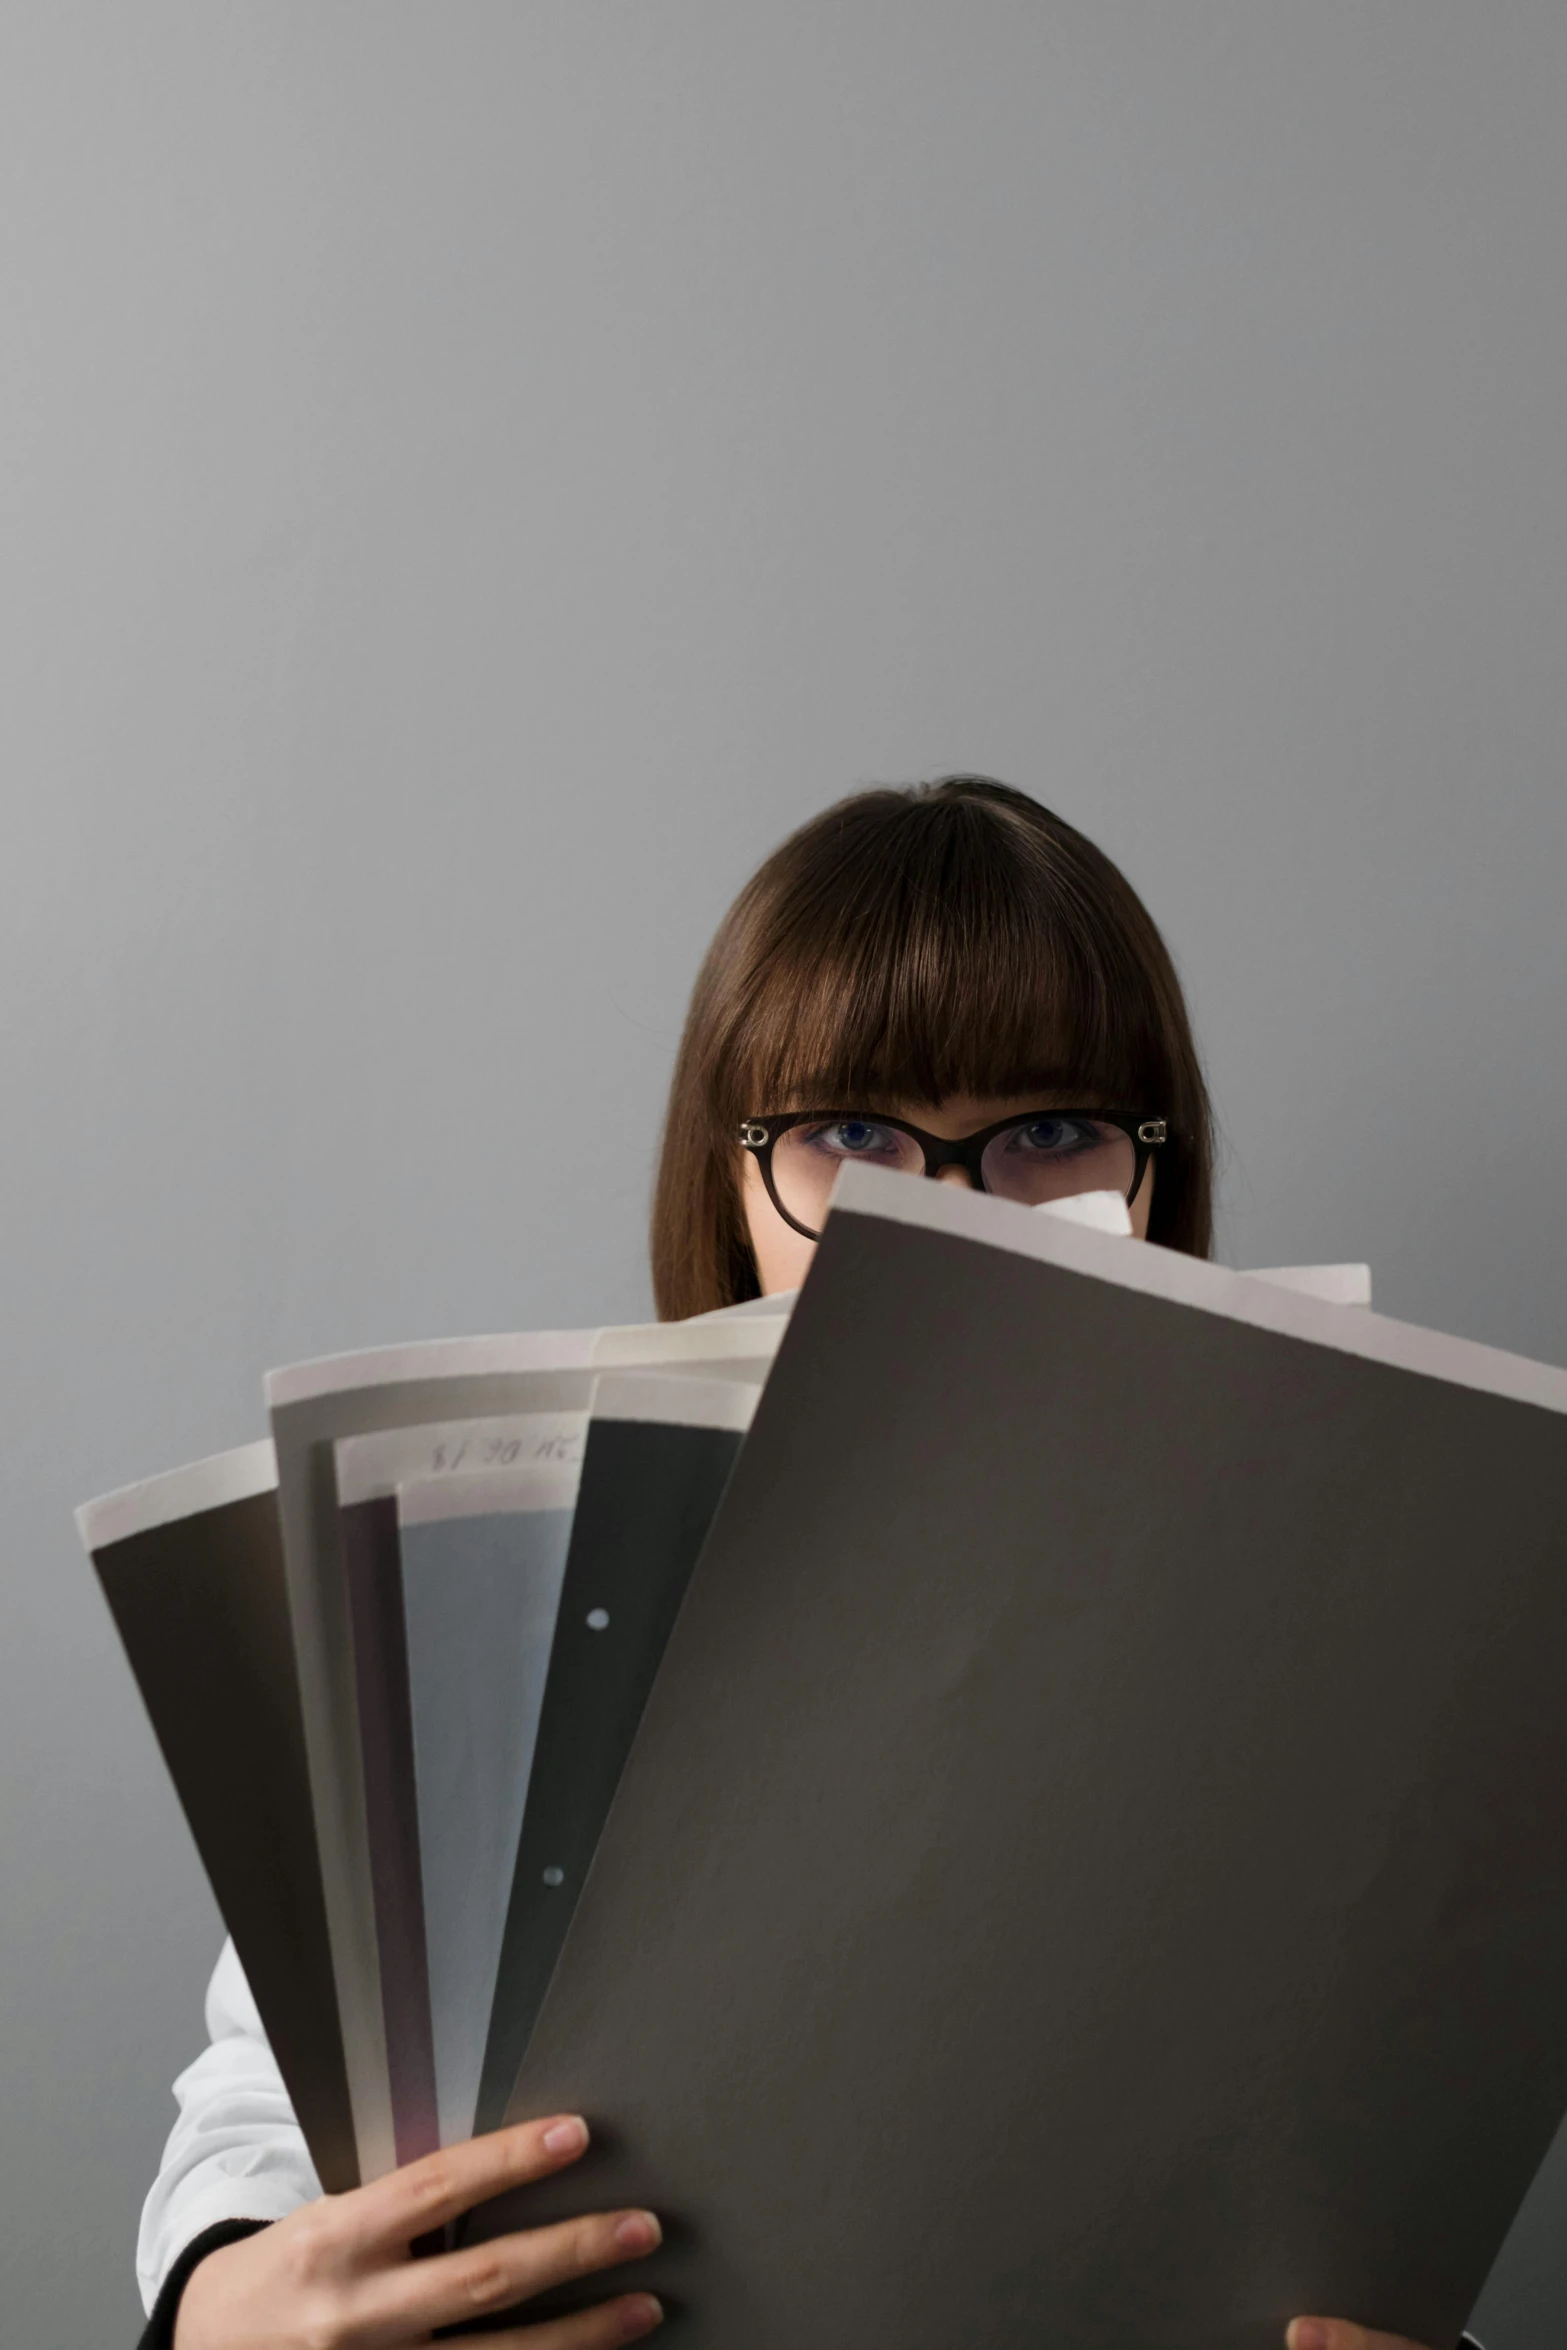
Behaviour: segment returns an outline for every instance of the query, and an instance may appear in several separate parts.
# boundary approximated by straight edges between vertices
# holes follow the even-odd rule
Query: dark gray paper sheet
[[[755,1402],[756,1387],[728,1381],[678,1380],[639,1375],[602,1375],[597,1383],[527,1790],[494,1991],[477,2112],[479,2130],[501,2126],[513,2082],[690,1575],[735,1460]]]
[[[401,1575],[396,1494],[355,1500],[341,1508],[342,1554],[353,1652],[364,1778],[367,1837],[374,1901],[396,2161],[411,2162],[441,2144],[430,1978],[422,1887],[408,1632]]]
[[[258,1444],[84,1506],[77,1519],[165,1760],[321,2180],[328,2193],[352,2188],[358,2174],[299,1709],[270,1444]]]
[[[1326,2309],[1436,2346],[1454,2343],[1567,2101],[1567,1374],[972,1195],[850,1168],[673,1634],[522,2069],[513,2111],[585,2110],[603,2141],[570,2175],[477,2214],[473,2233],[609,2202],[649,2203],[673,2220],[664,2251],[616,2279],[666,2291],[694,2350],[998,2349],[1037,2339],[1085,2350],[1274,2350],[1292,2313]]]

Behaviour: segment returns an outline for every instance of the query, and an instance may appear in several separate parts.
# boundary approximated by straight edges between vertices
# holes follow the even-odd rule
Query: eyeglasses
[[[808,1239],[819,1239],[837,1167],[849,1159],[933,1179],[947,1165],[962,1166],[975,1188],[1031,1206],[1100,1189],[1119,1191],[1130,1207],[1138,1192],[1152,1151],[1167,1139],[1167,1121],[1144,1113],[1078,1109],[1041,1109],[1004,1119],[958,1139],[940,1138],[896,1117],[845,1110],[800,1111],[746,1119],[739,1127],[739,1142],[756,1156],[771,1203],[790,1226]]]

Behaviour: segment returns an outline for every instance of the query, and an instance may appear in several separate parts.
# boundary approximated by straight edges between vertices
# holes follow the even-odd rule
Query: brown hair
[[[652,1216],[652,1272],[658,1315],[677,1319],[759,1294],[740,1201],[738,1125],[743,1118],[793,1107],[886,1107],[899,1100],[937,1104],[956,1093],[1082,1092],[1085,1105],[1139,1109],[1167,1118],[1170,1136],[1158,1153],[1148,1239],[1203,1257],[1211,1250],[1212,1135],[1210,1107],[1178,979],[1157,928],[1123,875],[1086,837],[1025,794],[983,775],[955,774],[918,787],[869,789],[837,802],[790,836],[762,865],[725,915],[696,981],[670,1089]]]

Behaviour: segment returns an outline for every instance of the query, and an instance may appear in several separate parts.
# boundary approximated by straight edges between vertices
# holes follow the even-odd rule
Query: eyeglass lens
[[[999,1196],[1032,1206],[1102,1188],[1129,1195],[1136,1174],[1136,1152],[1130,1137],[1118,1127],[1082,1118],[1042,1114],[1003,1129],[986,1146],[981,1160],[985,1188]],[[779,1199],[789,1214],[814,1230],[821,1230],[837,1169],[847,1158],[917,1175],[924,1171],[924,1153],[915,1138],[894,1127],[858,1117],[793,1126],[778,1136],[772,1152],[772,1172]]]

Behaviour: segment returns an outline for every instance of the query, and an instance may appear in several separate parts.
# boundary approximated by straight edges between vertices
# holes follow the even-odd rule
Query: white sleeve
[[[136,2268],[145,2310],[150,2314],[165,2275],[187,2243],[218,2221],[240,2218],[274,2221],[323,2192],[232,1942],[224,1945],[206,1994],[205,2017],[210,2044],[172,2084],[180,2112],[165,2148],[161,2168],[142,2209]]]

